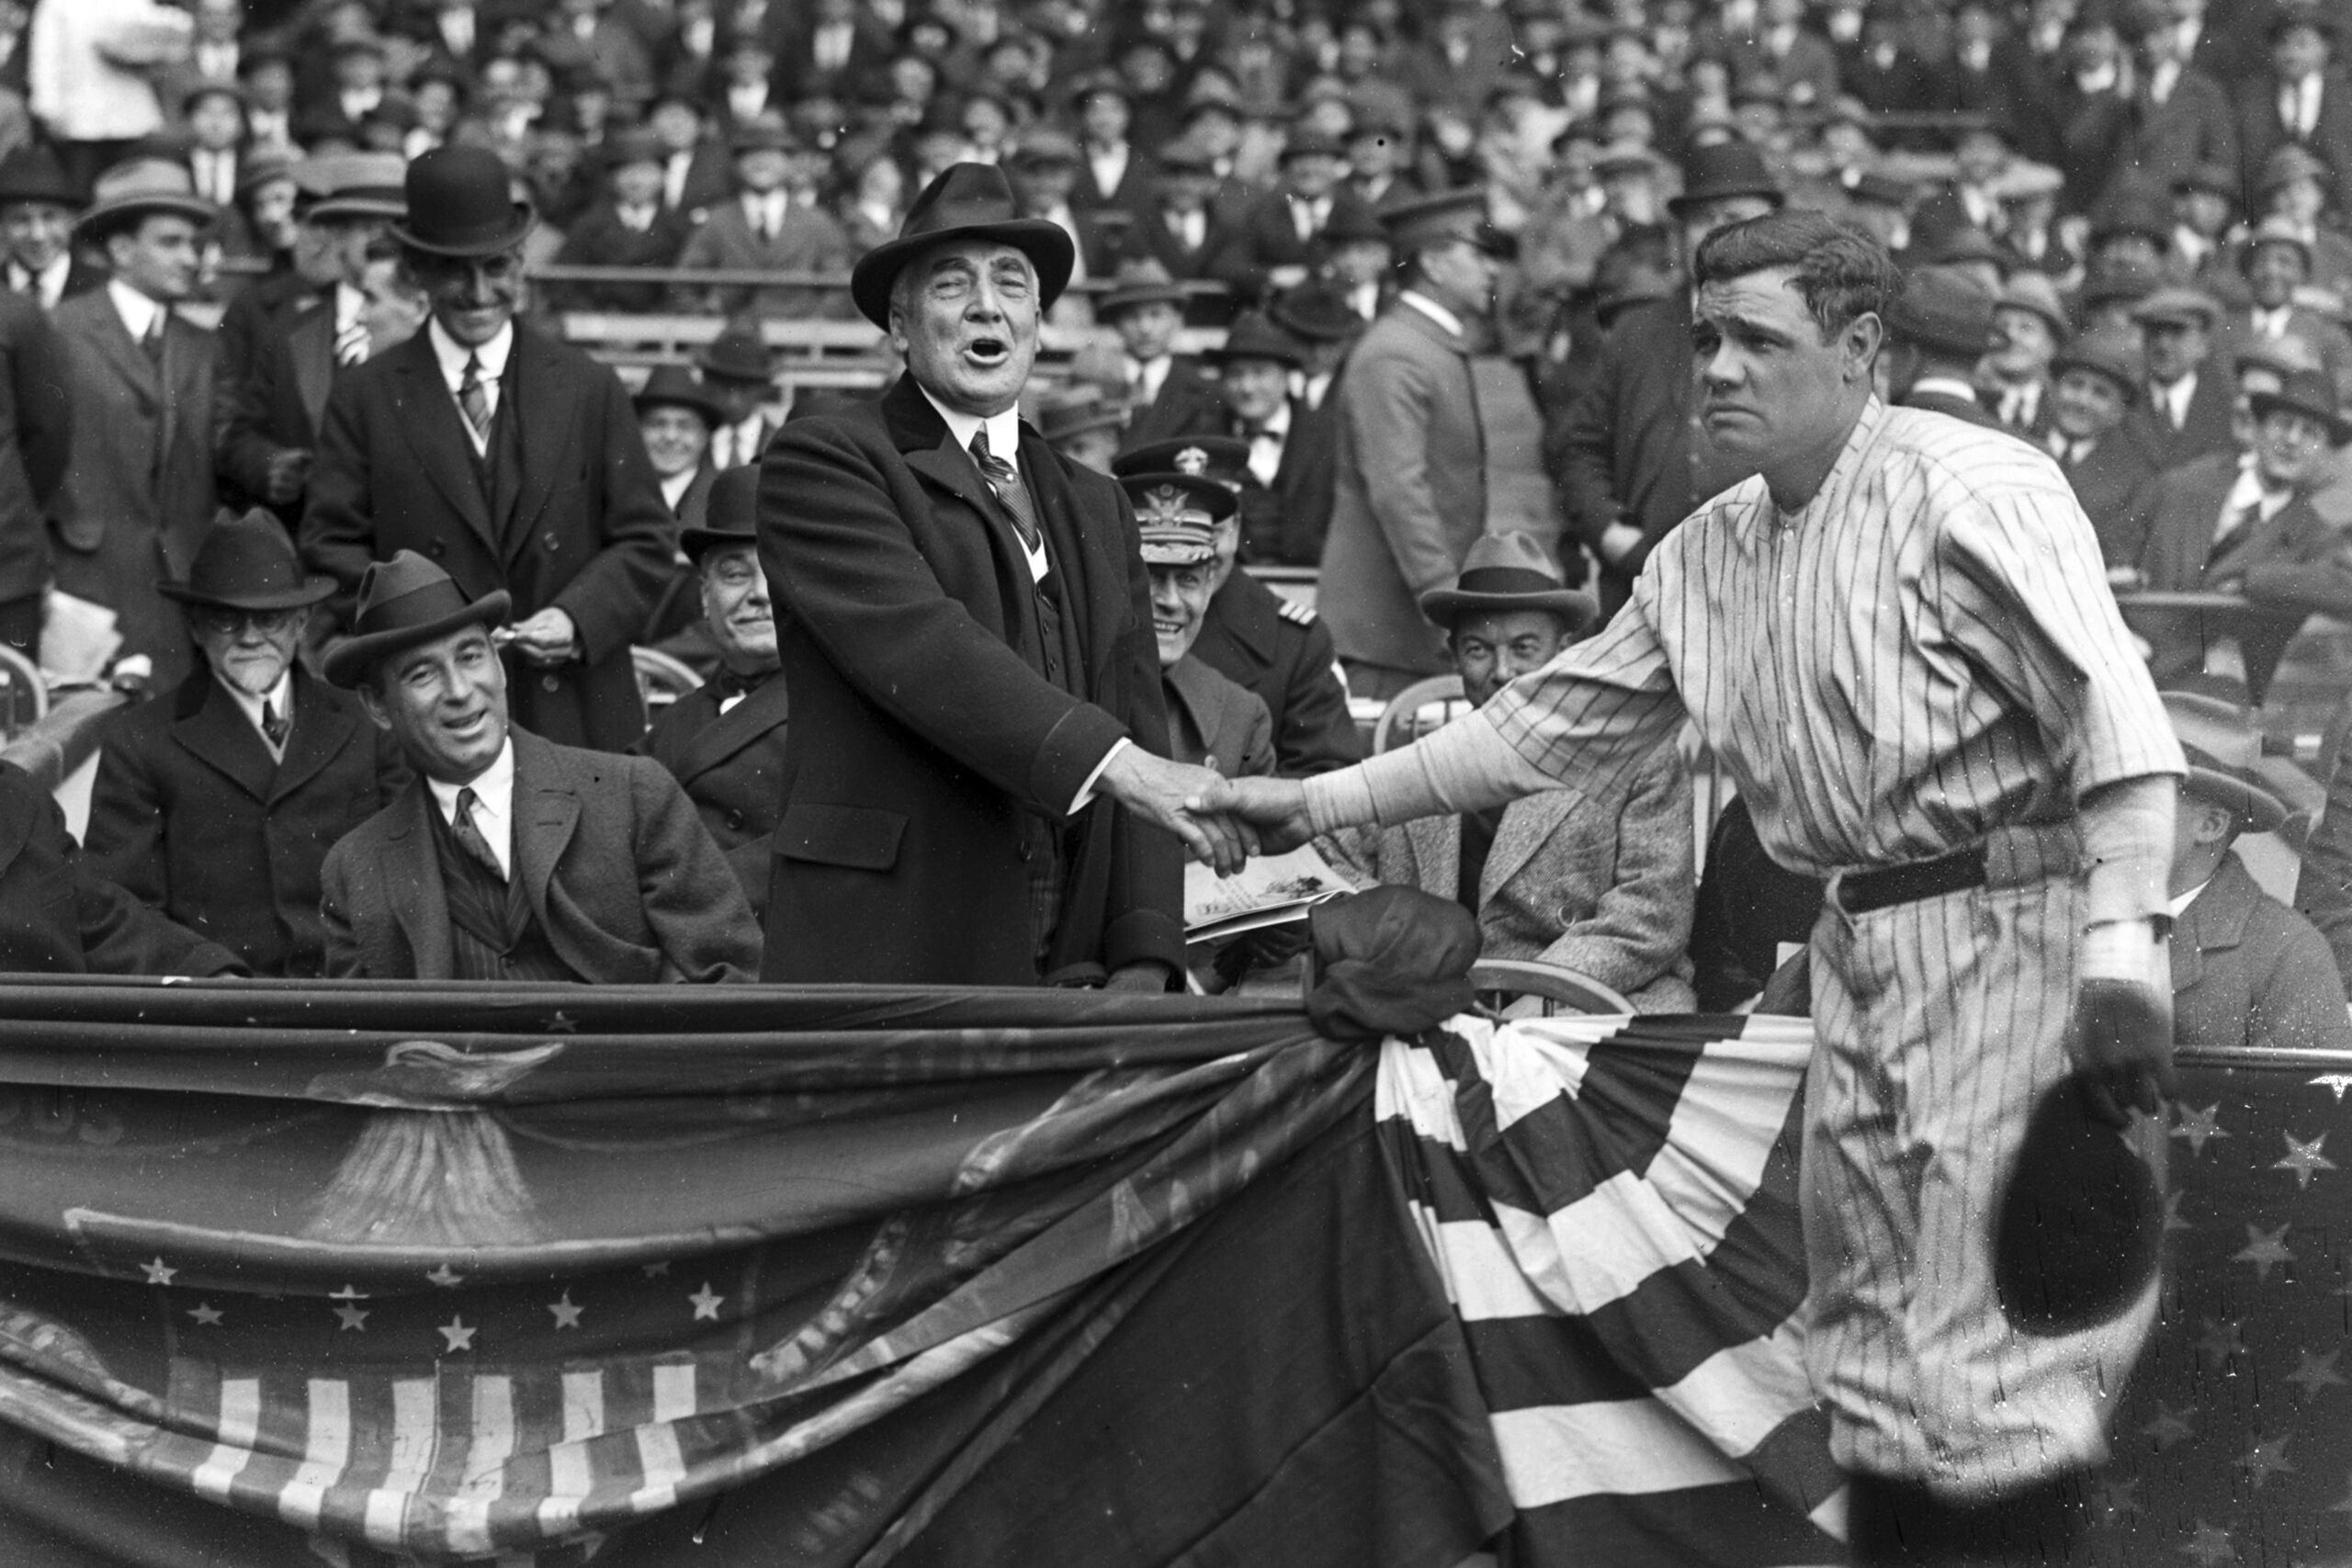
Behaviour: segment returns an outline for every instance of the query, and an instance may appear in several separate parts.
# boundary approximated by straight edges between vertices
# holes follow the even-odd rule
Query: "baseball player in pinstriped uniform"
[[[1668,743],[1687,715],[1732,770],[1772,857],[1832,886],[1811,945],[1818,1049],[1808,1088],[1804,1182],[1808,1366],[1831,1414],[1859,1562],[2055,1562],[2074,1525],[2081,1472],[2105,1458],[2105,1417],[2154,1318],[2154,1285],[2116,1320],[2079,1333],[2029,1337],[2004,1317],[1991,1282],[1991,1216],[2037,1097],[2075,1067],[2107,1119],[2155,1108],[2171,1080],[2166,879],[2178,746],[2106,587],[2096,537],[2057,468],[2041,450],[1937,413],[1885,407],[1871,390],[1883,311],[1900,280],[1878,243],[1816,212],[1782,212],[1717,231],[1698,253],[1695,338],[1710,436],[1753,457],[1761,473],[1716,497],[1663,542],[1610,626],[1423,743],[1309,782],[1231,780],[1193,803],[1256,825],[1271,848],[1343,825],[1482,808],[1570,780],[1589,788]]]

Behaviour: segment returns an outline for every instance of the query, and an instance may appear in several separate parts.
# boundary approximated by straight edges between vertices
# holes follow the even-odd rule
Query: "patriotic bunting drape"
[[[1449,1568],[1488,1544],[1510,1564],[1782,1565],[1836,1562],[1842,1498],[1797,1354],[1796,1137],[1806,1028],[1780,1019],[1472,1021],[1373,1051],[1318,1040],[1290,1007],[1046,993],[194,986],[58,982],[0,987],[0,1557],[52,1568],[483,1562],[521,1564],[1125,1565]],[[2307,1062],[2190,1065],[2175,1168],[2177,1273],[2156,1350],[2127,1398],[2095,1542],[2098,1562],[2333,1562],[2352,1552],[2344,1348],[2345,1179],[2324,1150],[2345,1085]]]

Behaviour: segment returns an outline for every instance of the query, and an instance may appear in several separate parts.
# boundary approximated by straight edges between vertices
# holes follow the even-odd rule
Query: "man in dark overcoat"
[[[984,165],[954,164],[923,190],[897,239],[867,254],[852,275],[854,301],[906,359],[908,370],[875,402],[786,424],[768,447],[761,470],[758,517],[761,562],[785,601],[780,649],[794,710],[765,922],[767,980],[990,984],[1087,983],[1157,991],[1182,975],[1181,846],[1230,868],[1238,841],[1185,818],[1180,803],[1214,775],[1170,762],[1146,578],[1133,513],[1113,482],[1061,458],[1015,412],[1037,350],[1040,320],[1069,280],[1074,243],[1052,221],[1020,218],[1003,175]]]
[[[673,562],[676,525],[656,485],[628,394],[610,368],[514,320],[524,288],[522,246],[536,222],[530,205],[510,198],[504,165],[484,148],[447,145],[414,160],[406,175],[407,220],[391,231],[432,310],[424,331],[338,378],[329,400],[300,539],[306,562],[339,584],[331,606],[341,619],[368,563],[411,548],[447,570],[469,597],[509,592],[517,616],[506,650],[516,723],[550,741],[609,750],[626,750],[645,728],[629,649]]]
[[[319,916],[321,866],[333,843],[390,802],[408,775],[395,745],[370,723],[356,699],[313,678],[294,661],[310,608],[334,591],[332,580],[305,576],[281,525],[266,510],[217,524],[198,550],[187,581],[164,583],[164,593],[187,606],[203,666],[168,696],[137,705],[116,716],[104,736],[85,845],[95,869],[172,919],[236,953],[257,975],[310,977],[323,974],[324,937]]]

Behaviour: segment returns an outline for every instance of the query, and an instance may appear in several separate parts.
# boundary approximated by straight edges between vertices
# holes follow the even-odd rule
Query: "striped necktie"
[[[473,812],[478,797],[469,786],[458,790],[452,824],[453,836],[461,849],[488,870],[502,883],[506,880],[506,872],[474,819]]]
[[[290,731],[290,720],[277,711],[273,704],[266,699],[262,706],[261,728],[266,739],[274,751],[282,752]]]
[[[477,444],[486,446],[489,437],[492,416],[478,355],[469,354],[459,390],[459,400],[462,411],[472,431]]]
[[[1025,548],[1034,555],[1043,549],[1042,536],[1031,501],[1013,466],[990,451],[985,428],[976,431],[968,449],[981,471],[1012,519]]]

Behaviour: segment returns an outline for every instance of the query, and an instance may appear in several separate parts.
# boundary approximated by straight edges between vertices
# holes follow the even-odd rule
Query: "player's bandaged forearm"
[[[2103,786],[2083,800],[2078,814],[2086,866],[2085,936],[2078,964],[2083,976],[2153,982],[2164,948],[2155,939],[2150,918],[2168,913],[2168,886],[2177,781],[2169,775],[2153,775]]]
[[[1555,781],[1528,761],[1478,715],[1473,713],[1408,747],[1379,755],[1359,765],[1305,780],[1306,801],[1315,832],[1325,835],[1342,828],[1377,823],[1385,827],[1424,817],[1482,810],[1557,785]]]

